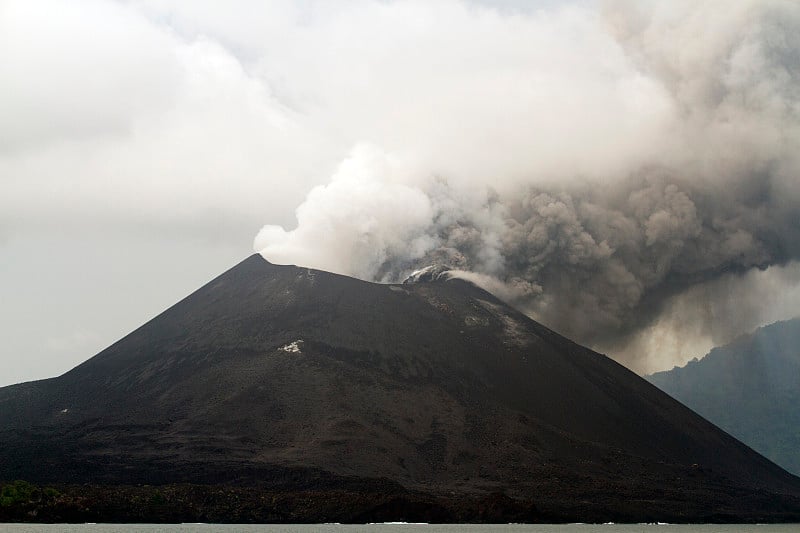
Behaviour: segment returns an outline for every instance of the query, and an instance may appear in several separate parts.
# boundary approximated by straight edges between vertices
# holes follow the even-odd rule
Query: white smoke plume
[[[609,353],[639,371],[653,370],[731,336],[765,317],[765,286],[796,287],[800,241],[800,3],[780,0],[721,2],[619,2],[509,14],[458,3],[371,3],[354,18],[342,17],[324,25],[333,49],[348,55],[354,46],[366,46],[359,63],[349,66],[350,83],[326,88],[315,97],[338,103],[326,119],[352,132],[354,147],[327,184],[315,187],[297,210],[297,228],[264,226],[254,244],[269,261],[307,265],[378,281],[396,281],[431,262],[448,265],[562,333]],[[367,43],[352,43],[347,34],[349,23],[373,27]],[[324,78],[324,66],[312,64],[306,76]],[[781,302],[787,313],[797,313],[800,301]],[[414,23],[392,26],[388,18]]]

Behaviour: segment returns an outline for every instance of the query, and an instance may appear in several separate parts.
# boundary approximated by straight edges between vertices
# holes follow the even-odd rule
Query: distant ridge
[[[130,501],[144,502],[140,520],[220,521],[482,521],[679,522],[800,520],[800,481],[618,364],[547,329],[468,282],[434,275],[429,282],[383,285],[301,267],[272,265],[255,254],[62,377],[0,388],[0,479],[63,484],[74,499],[89,490],[100,503],[79,505],[73,516],[123,520]],[[228,502],[214,515],[207,509],[221,501]]]
[[[684,367],[657,373],[647,377],[649,381],[747,444],[796,475],[800,474],[800,317],[763,327],[723,347],[716,348],[700,360],[691,362]]]

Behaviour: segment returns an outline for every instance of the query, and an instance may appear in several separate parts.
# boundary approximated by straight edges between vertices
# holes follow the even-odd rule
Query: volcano
[[[76,501],[83,497],[93,502],[77,504],[77,519],[126,520],[136,494],[151,492],[141,519],[221,521],[366,521],[373,520],[476,521],[782,521],[800,519],[800,481],[612,360],[579,345],[542,326],[471,283],[444,275],[418,276],[404,284],[376,284],[317,270],[272,264],[255,254],[81,365],[59,377],[0,388],[0,479],[52,484]]]

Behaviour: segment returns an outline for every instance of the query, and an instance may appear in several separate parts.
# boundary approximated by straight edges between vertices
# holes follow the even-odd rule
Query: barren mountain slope
[[[255,254],[77,368],[57,378],[0,388],[0,479],[121,485],[179,483],[224,484],[285,491],[413,491],[456,501],[500,492],[514,500],[534,502],[539,512],[566,519],[617,517],[639,519],[782,519],[800,515],[800,481],[613,361],[561,337],[466,281],[442,278],[401,285],[375,284],[307,268],[273,265]]]

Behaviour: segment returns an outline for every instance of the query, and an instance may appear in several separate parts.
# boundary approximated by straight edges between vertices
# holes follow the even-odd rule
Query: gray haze
[[[54,375],[87,358],[252,251],[251,242],[271,261],[308,265],[375,280],[395,280],[431,262],[447,264],[560,331],[608,352],[639,372],[671,367],[738,333],[800,312],[798,249],[798,74],[800,7],[792,1],[558,2],[371,1],[235,2],[151,0],[69,2],[0,0],[0,342],[0,384]]]

